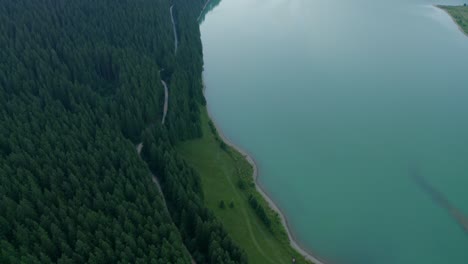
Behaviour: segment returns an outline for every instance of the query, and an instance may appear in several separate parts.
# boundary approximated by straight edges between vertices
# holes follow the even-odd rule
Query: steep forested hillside
[[[200,136],[199,105],[204,104],[201,85],[202,55],[199,29],[196,21],[204,4],[201,0],[59,0],[5,0],[0,2],[0,263],[190,263],[192,258],[198,263],[246,263],[245,254],[233,243],[221,225],[204,205],[199,177],[174,151],[173,146],[178,141]],[[165,124],[161,126],[164,92],[161,80],[168,82],[170,92],[169,109]],[[172,4],[179,42],[178,53],[174,54],[174,37],[169,9]],[[167,205],[152,180],[150,170],[160,181]],[[134,146],[143,141],[142,160]]]

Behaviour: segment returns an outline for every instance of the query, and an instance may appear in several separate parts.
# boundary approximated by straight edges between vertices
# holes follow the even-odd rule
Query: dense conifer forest
[[[204,104],[201,76],[203,61],[199,29],[197,20],[204,5],[203,0],[64,0],[5,0],[0,2],[0,263],[192,263],[247,263],[245,253],[230,239],[222,225],[204,205],[199,175],[180,158],[174,149],[176,142],[201,136],[199,106]],[[164,92],[161,79],[167,82],[170,92],[169,109],[165,124],[161,126]],[[173,29],[169,10],[172,5],[179,46],[175,55]],[[163,195],[153,182],[151,174],[159,178]],[[144,146],[140,157],[135,148],[141,141]]]

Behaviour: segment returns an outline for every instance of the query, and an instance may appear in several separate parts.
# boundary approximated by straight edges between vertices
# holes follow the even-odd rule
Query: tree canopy
[[[245,253],[234,244],[221,225],[204,205],[199,176],[175,152],[173,146],[179,141],[200,136],[199,106],[204,104],[201,77],[203,62],[199,28],[196,20],[204,4],[202,0],[161,0],[7,0],[0,3],[0,136],[0,263],[191,263],[191,256],[199,263],[246,263]],[[161,80],[168,82],[170,93],[170,103],[165,125],[161,125],[164,91]],[[177,54],[173,53],[174,41],[169,7],[173,5],[179,43]],[[167,206],[151,178],[151,172],[160,179]],[[144,141],[143,159],[136,153],[135,144]]]

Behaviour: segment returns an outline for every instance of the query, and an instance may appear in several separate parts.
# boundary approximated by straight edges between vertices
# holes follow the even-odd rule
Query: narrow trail
[[[163,115],[161,122],[162,125],[164,125],[168,109],[169,91],[167,84],[164,80],[161,79],[161,82],[164,88],[164,92],[165,94],[164,98]],[[171,19],[174,35],[174,42],[175,40],[174,49],[174,54],[178,53],[177,52],[178,46],[178,40],[175,22],[173,14],[173,4],[170,8],[170,13]],[[164,204],[166,210],[169,216],[170,216],[169,210],[168,209],[166,200],[159,181],[157,177],[153,174],[151,173],[152,180],[153,182],[156,186],[161,194]],[[137,144],[136,148],[137,152],[141,159],[141,152],[144,146],[142,142],[138,144]],[[191,262],[192,264],[196,264],[195,260],[193,258],[187,248],[184,248],[188,251],[187,252],[191,258]],[[161,69],[159,72],[163,71],[165,69]]]
[[[153,181],[156,185],[162,196],[166,210],[168,211],[166,201],[160,184],[159,181],[155,175],[151,173],[151,174]],[[143,147],[143,143],[140,143],[136,146],[137,152],[141,159],[141,152]]]
[[[152,173],[151,174],[152,180],[153,182],[156,186],[162,197],[162,198],[166,212],[169,216],[170,218],[171,216],[169,211],[168,208],[167,203],[163,192],[159,181],[157,177]],[[143,143],[139,143],[136,147],[137,152],[141,159],[141,152],[143,147]],[[192,264],[196,264],[196,263],[189,251],[185,246],[185,249],[190,257],[191,258],[191,262]],[[172,219],[171,217],[173,223],[174,222]]]
[[[255,246],[260,253],[266,259],[271,263],[278,263],[268,257],[268,255],[263,251],[255,237],[252,230],[253,228],[249,217],[247,212],[244,207],[240,207],[245,219],[249,234]],[[234,191],[234,192],[239,200],[241,200],[242,199],[238,193],[235,186],[231,180],[227,172],[226,173],[226,169],[223,165],[223,174],[227,180],[230,186]],[[219,157],[219,151],[217,157],[218,159]]]
[[[177,53],[178,45],[178,38],[176,28],[175,22],[173,14],[173,4],[170,8],[171,21],[172,21],[174,36],[175,44],[174,51],[175,55]]]
[[[161,80],[162,85],[163,83],[165,93],[165,97],[163,110],[163,114],[162,121],[161,120],[162,125],[164,125],[166,116],[167,115],[168,105],[169,94],[167,85],[165,81]]]
[[[168,107],[169,91],[167,84],[165,81],[161,79],[161,83],[162,83],[164,88],[165,96],[163,111],[163,115],[161,123],[164,125],[166,116],[167,114]],[[173,14],[173,9],[174,5],[171,5],[170,9],[170,13],[173,30],[174,36],[174,54],[177,54],[178,44],[178,39],[175,22]],[[161,69],[160,72],[164,70],[165,69]]]
[[[448,211],[448,212],[457,222],[464,230],[468,236],[468,217],[459,209],[449,201],[447,197],[428,182],[426,178],[415,169],[410,169],[410,176],[425,192],[429,194],[432,200],[437,204]]]
[[[197,21],[199,21],[202,15],[205,11],[205,10],[208,5],[210,1],[211,0],[207,0],[204,6],[197,19]]]

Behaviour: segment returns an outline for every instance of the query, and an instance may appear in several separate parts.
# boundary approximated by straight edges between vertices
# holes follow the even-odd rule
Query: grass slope
[[[201,176],[206,205],[213,210],[217,218],[221,220],[231,237],[247,252],[249,263],[291,263],[292,256],[296,258],[298,263],[309,263],[291,247],[283,226],[277,214],[269,208],[266,202],[255,189],[254,180],[252,176],[252,167],[241,154],[228,146],[222,148],[215,130],[208,125],[210,121],[206,109],[202,109],[202,118],[203,138],[187,141],[177,146],[178,151],[186,160],[191,165],[198,171]],[[248,199],[249,195],[254,195],[261,205],[265,208],[272,223],[269,229],[260,219],[250,205]],[[225,209],[220,208],[219,204],[222,199],[226,205]],[[241,180],[245,186],[242,190],[238,185]],[[229,206],[231,200],[234,204],[234,209]]]
[[[466,35],[468,35],[468,6],[437,6],[440,8],[447,11],[452,17],[454,20],[459,26],[461,30],[463,30]]]

